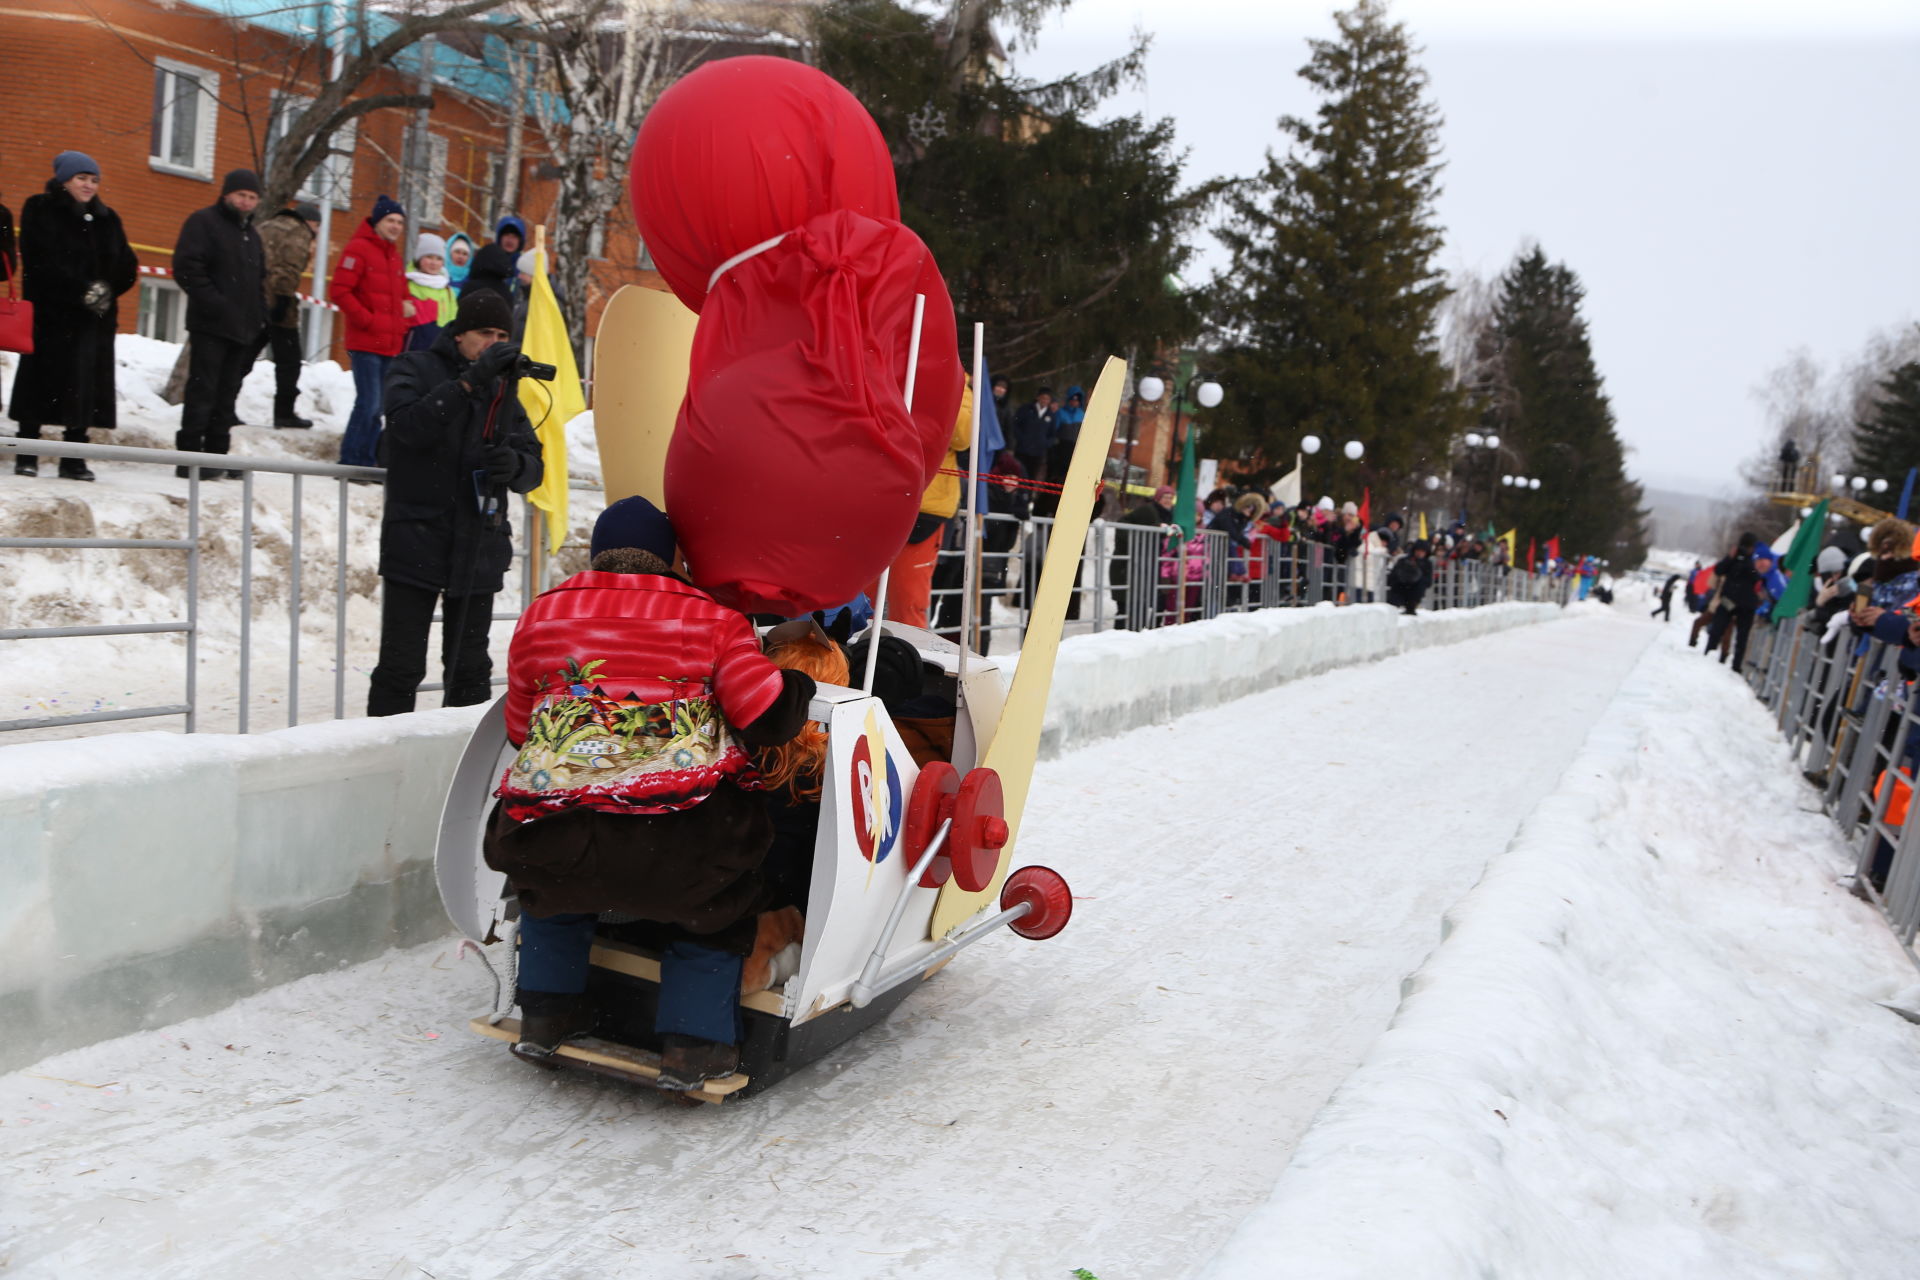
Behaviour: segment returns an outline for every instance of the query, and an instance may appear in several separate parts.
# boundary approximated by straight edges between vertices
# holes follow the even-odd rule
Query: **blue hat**
[[[591,540],[591,555],[597,557],[601,552],[616,548],[634,548],[650,552],[666,563],[672,563],[676,549],[676,539],[667,515],[642,496],[632,496],[618,501],[607,507],[596,520]]]
[[[91,173],[98,176],[101,168],[94,159],[84,153],[69,150],[61,152],[53,159],[54,181],[64,184],[78,174]]]
[[[398,214],[404,217],[405,213],[403,206],[391,197],[383,193],[376,198],[372,211],[367,220],[370,225],[376,225],[387,216]]]

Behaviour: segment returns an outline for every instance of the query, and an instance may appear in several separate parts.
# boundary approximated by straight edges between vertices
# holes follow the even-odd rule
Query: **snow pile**
[[[1112,631],[1064,639],[1056,662],[1041,753],[1044,759],[1084,743],[1146,725],[1164,723],[1192,711],[1222,704],[1307,675],[1435,645],[1449,644],[1562,616],[1559,605],[1505,602],[1476,609],[1427,612],[1410,619],[1386,605],[1322,606],[1223,615],[1211,620],[1147,632]]]
[[[1876,915],[1833,883],[1851,861],[1747,687],[1680,646],[1674,629],[1648,654],[1567,774],[1442,927],[1443,944],[1411,980],[1393,1024],[1302,1140],[1269,1205],[1249,1218],[1204,1273],[1210,1277],[1353,1277],[1703,1277],[1909,1277],[1919,1245],[1920,1029],[1881,1005],[1913,1000],[1914,970]]]

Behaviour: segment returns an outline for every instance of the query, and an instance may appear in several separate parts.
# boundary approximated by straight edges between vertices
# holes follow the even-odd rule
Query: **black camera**
[[[513,376],[545,381],[553,381],[557,376],[557,366],[532,360],[523,353],[519,358],[513,370]]]

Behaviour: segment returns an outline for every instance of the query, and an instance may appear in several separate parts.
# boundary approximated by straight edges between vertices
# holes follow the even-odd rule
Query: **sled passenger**
[[[685,1090],[736,1070],[743,958],[753,949],[757,912],[772,903],[762,865],[774,834],[748,749],[785,743],[801,729],[816,682],[803,672],[780,669],[763,656],[747,618],[721,605],[673,571],[676,539],[665,515],[643,498],[629,497],[607,508],[594,527],[591,567],[539,596],[522,616],[511,642],[505,728],[519,753],[503,778],[485,838],[486,863],[512,880],[522,908],[518,999],[523,1015],[516,1055],[540,1063],[564,1040],[593,1031],[585,990],[596,914],[614,910],[678,928],[663,952],[656,1029],[662,1040],[661,1085]]]

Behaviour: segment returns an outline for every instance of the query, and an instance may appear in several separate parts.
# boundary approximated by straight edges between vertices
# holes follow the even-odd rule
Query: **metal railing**
[[[187,733],[200,730],[198,658],[205,632],[201,604],[205,486],[216,482],[224,493],[228,481],[211,478],[240,472],[240,490],[237,732],[252,730],[256,476],[266,474],[290,477],[286,725],[299,723],[302,655],[302,577],[307,555],[304,535],[306,480],[330,482],[335,491],[337,518],[334,539],[333,719],[346,718],[351,484],[384,482],[385,470],[318,462],[0,437],[0,465],[10,455],[53,456],[188,469],[185,538],[0,537],[0,548],[31,550],[136,550],[183,553],[185,562],[183,616],[171,620],[103,625],[0,628],[0,641],[178,633],[184,637],[185,665],[182,700],[175,703],[0,721],[0,731],[42,729],[181,715]],[[534,593],[533,558],[525,554],[530,523],[523,499],[514,555],[520,563],[520,604],[523,609]],[[518,618],[519,609],[493,613],[494,621]],[[421,684],[422,693],[443,689],[443,682]]]
[[[1879,908],[1910,957],[1920,964],[1914,941],[1920,929],[1920,821],[1908,821],[1915,775],[1920,772],[1920,698],[1914,697],[1920,665],[1904,666],[1901,657],[1920,653],[1866,638],[1846,625],[1830,641],[1795,618],[1776,624],[1758,620],[1751,637],[1742,676],[1772,714],[1805,778],[1820,789],[1822,806],[1854,850],[1854,892]]]
[[[332,533],[332,717],[346,718],[351,547],[356,526],[350,503],[351,484],[383,482],[384,470],[315,462],[0,437],[0,461],[18,452],[188,470],[185,538],[4,537],[0,548],[47,551],[139,550],[183,555],[185,566],[181,617],[107,625],[25,626],[0,630],[0,640],[21,641],[97,636],[182,635],[186,650],[181,701],[0,721],[0,731],[56,729],[96,723],[182,716],[188,733],[204,728],[199,659],[209,636],[202,596],[206,586],[204,542],[226,529],[210,529],[204,506],[209,473],[239,472],[236,731],[254,729],[257,476],[289,478],[285,724],[300,722],[304,638],[303,578],[314,571],[304,527],[310,481],[332,489],[336,512]],[[1150,630],[1237,612],[1385,600],[1391,556],[1357,554],[1344,561],[1323,543],[1261,539],[1237,548],[1224,531],[1201,531],[1186,540],[1174,526],[1142,526],[1095,520],[1083,545],[1067,627],[1070,633],[1115,629]],[[1018,647],[1054,526],[1052,518],[982,515],[974,644],[983,652]],[[1436,562],[1421,609],[1445,610],[1509,600],[1567,602],[1570,582],[1475,561]],[[938,560],[928,614],[933,629],[958,637],[965,578],[963,522],[954,521]],[[519,564],[519,608],[495,610],[494,621],[513,620],[537,592],[540,556],[530,552],[533,523],[523,500],[514,554]],[[445,688],[436,681],[420,685],[421,693]]]

